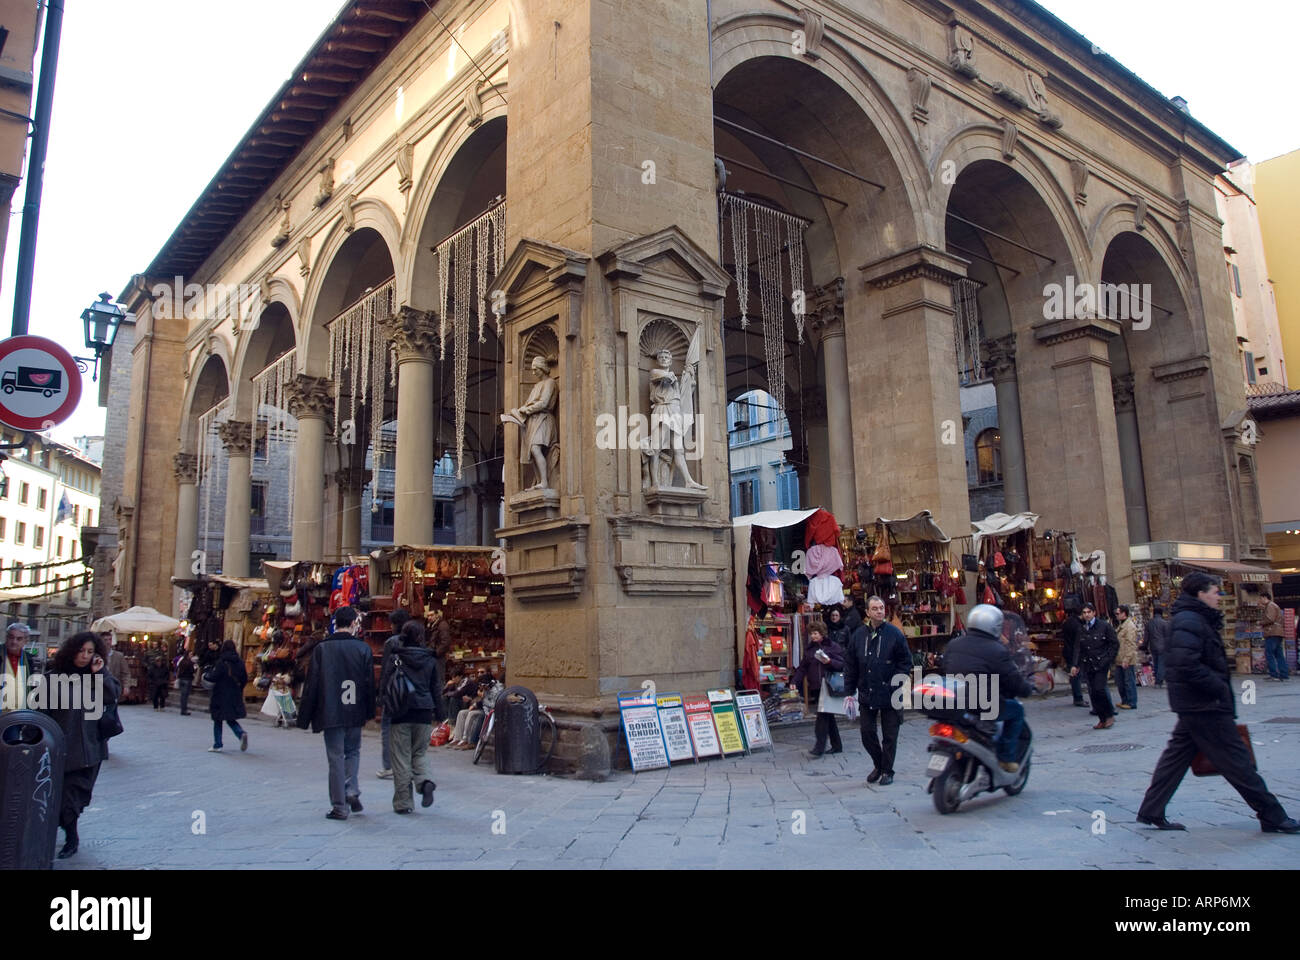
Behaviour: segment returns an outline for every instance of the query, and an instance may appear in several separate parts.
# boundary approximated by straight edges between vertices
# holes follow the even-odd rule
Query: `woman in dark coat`
[[[801,662],[790,681],[795,690],[801,689],[802,680],[807,679],[807,691],[810,696],[818,696],[823,685],[823,672],[843,671],[845,664],[845,651],[841,644],[826,637],[827,629],[822,621],[814,620],[809,628],[809,641]],[[810,756],[819,757],[825,753],[826,741],[829,734],[832,755],[843,751],[835,714],[820,711],[816,715],[815,734],[815,744]]]
[[[147,678],[149,686],[149,694],[154,710],[166,709],[166,702],[170,679],[170,669],[167,656],[160,640],[156,641],[150,651],[146,662]]]
[[[65,738],[66,754],[59,822],[65,833],[65,843],[56,856],[62,860],[77,853],[79,843],[77,820],[90,801],[100,765],[106,754],[106,742],[101,739],[98,715],[91,719],[83,707],[44,710],[61,727]],[[65,640],[52,660],[47,675],[76,675],[83,686],[80,695],[83,706],[89,701],[98,681],[91,678],[102,677],[102,699],[98,705],[104,712],[117,704],[122,687],[106,668],[107,648],[102,639],[92,632],[79,632]],[[60,688],[72,690],[72,684],[60,681]]]
[[[246,751],[248,747],[248,737],[237,721],[247,716],[243,698],[243,690],[248,681],[246,669],[232,641],[227,640],[222,644],[217,662],[209,669],[213,686],[210,695],[210,714],[213,720],[214,744],[208,752],[223,752],[222,724],[227,723],[240,741],[240,751]]]

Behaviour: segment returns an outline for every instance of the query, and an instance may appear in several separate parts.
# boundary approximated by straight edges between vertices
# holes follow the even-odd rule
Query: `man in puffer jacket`
[[[1199,750],[1257,813],[1263,832],[1300,834],[1300,824],[1289,818],[1280,803],[1268,790],[1234,724],[1236,713],[1228,665],[1220,635],[1224,617],[1219,610],[1219,578],[1196,572],[1183,579],[1182,592],[1172,607],[1171,637],[1165,654],[1170,706],[1179,718],[1138,812],[1137,821],[1164,830],[1186,830],[1184,825],[1167,820],[1164,810]]]

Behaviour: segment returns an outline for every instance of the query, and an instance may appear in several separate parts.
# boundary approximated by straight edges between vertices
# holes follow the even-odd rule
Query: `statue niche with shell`
[[[526,367],[535,380],[526,402],[501,416],[502,423],[513,423],[520,427],[519,461],[521,466],[520,488],[530,490],[551,490],[558,472],[559,440],[557,414],[559,399],[559,385],[551,373],[557,362],[558,341],[553,331],[542,327],[529,337],[524,353]],[[528,465],[533,467],[534,483],[526,485]]]
[[[689,342],[677,324],[660,318],[648,324],[642,334],[640,344],[642,355],[651,359],[648,394],[649,410],[649,430],[642,444],[642,490],[673,488],[679,474],[686,489],[703,490],[708,489],[692,477],[685,456],[687,450],[697,451],[699,440],[694,413],[697,408],[696,385],[700,354],[700,337],[698,328]],[[675,358],[684,354],[685,359],[680,377],[672,369]]]

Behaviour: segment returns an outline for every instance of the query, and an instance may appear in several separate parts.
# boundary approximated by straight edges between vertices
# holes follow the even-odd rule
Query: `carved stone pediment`
[[[606,277],[613,281],[647,276],[686,280],[696,287],[694,292],[708,302],[724,299],[731,278],[713,258],[676,227],[672,226],[653,234],[638,238],[610,249],[597,258]]]

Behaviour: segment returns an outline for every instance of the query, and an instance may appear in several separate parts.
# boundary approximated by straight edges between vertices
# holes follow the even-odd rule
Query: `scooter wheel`
[[[933,789],[932,796],[935,808],[941,814],[948,814],[956,812],[960,804],[959,796],[962,785],[962,780],[956,769],[958,765],[954,762],[949,764],[948,768],[932,780]]]
[[[1031,762],[1027,760],[1022,766],[1019,772],[1018,778],[1014,784],[1003,788],[1004,792],[1009,796],[1015,796],[1022,792],[1026,785],[1029,777]]]

